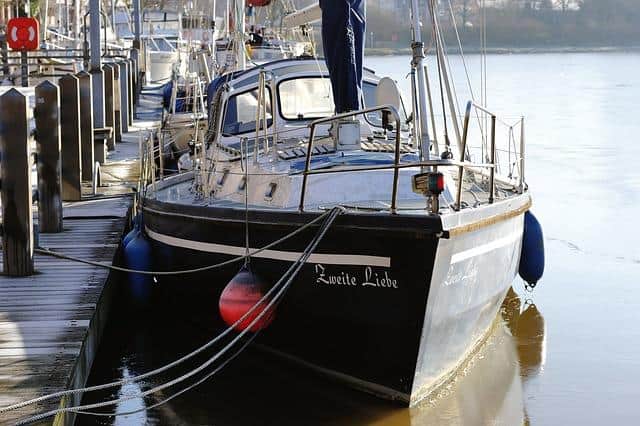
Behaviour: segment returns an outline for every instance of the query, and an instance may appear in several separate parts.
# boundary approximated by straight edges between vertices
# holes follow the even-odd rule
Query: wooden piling
[[[32,203],[31,169],[32,163],[29,136],[27,98],[17,90],[12,88],[0,97],[0,150],[2,154],[0,158],[1,195],[3,252],[3,272],[10,276],[25,276],[30,275],[34,272],[33,251],[33,226]]]
[[[85,71],[81,71],[75,75],[79,81],[80,103],[80,121],[81,143],[82,167],[82,181],[92,181],[95,164],[94,141],[93,101],[92,88],[92,75]]]
[[[48,81],[44,81],[35,88],[35,108],[34,112],[36,129],[36,138],[38,150],[37,162],[38,178],[38,207],[39,229],[41,233],[53,233],[62,232],[63,228],[61,186],[61,150],[60,127],[60,112],[59,108],[60,102],[59,88],[54,84]]]
[[[64,201],[77,201],[81,199],[81,184],[82,176],[81,169],[82,165],[81,146],[79,87],[79,79],[70,73],[59,79],[61,102],[61,112],[60,110],[61,124],[62,154],[62,196]]]
[[[121,104],[121,124],[123,133],[127,133],[129,130],[129,81],[128,66],[126,61],[121,61],[117,64],[119,65]]]
[[[116,63],[111,63],[110,65],[113,71],[113,78],[114,82],[113,87],[114,100],[113,98],[114,120],[114,134],[115,142],[118,143],[122,142],[122,98],[120,82],[120,66]]]
[[[102,68],[104,76],[104,103],[105,123],[105,127],[110,127],[115,130],[114,93],[114,74],[113,69],[110,64],[104,64]],[[115,137],[113,132],[112,137],[107,140],[107,149],[111,151],[115,150]]]
[[[136,59],[130,59],[131,66],[132,84],[132,106],[133,116],[136,116],[137,107],[139,98],[140,83],[139,64]]]
[[[134,115],[135,93],[135,88],[134,81],[135,83],[134,74],[134,61],[130,59],[127,62],[128,81],[129,105],[129,125],[133,124]]]
[[[101,69],[92,69],[90,72],[92,79],[92,97],[93,111],[94,145],[94,160],[104,165],[106,158],[106,147],[105,140],[96,135],[95,129],[101,129],[105,127],[104,116],[104,109],[103,102],[99,100],[104,98],[104,76]],[[99,133],[104,134],[104,132]]]

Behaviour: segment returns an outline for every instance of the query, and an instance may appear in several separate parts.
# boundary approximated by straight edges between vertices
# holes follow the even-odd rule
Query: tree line
[[[456,26],[463,42],[467,47],[479,46],[483,23],[486,22],[487,45],[495,47],[592,46],[640,46],[640,3],[636,0],[505,0],[491,3],[496,6],[480,8],[481,0],[450,0],[440,1],[437,11],[446,42],[452,46],[456,43],[455,36]],[[391,16],[386,10],[380,10],[375,7],[367,7],[367,31],[369,35],[369,43],[375,47],[406,47],[411,38],[406,16]],[[425,24],[427,34],[432,26]]]

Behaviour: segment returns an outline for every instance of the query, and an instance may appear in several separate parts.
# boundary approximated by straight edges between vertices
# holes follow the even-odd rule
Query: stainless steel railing
[[[397,193],[399,169],[401,134],[400,133],[401,120],[400,115],[395,107],[391,105],[382,105],[357,111],[344,113],[325,118],[314,120],[310,125],[310,134],[305,164],[305,169],[303,173],[303,179],[300,199],[299,210],[304,212],[304,202],[308,177],[311,174],[316,174],[319,172],[309,170],[311,162],[311,158],[315,134],[315,130],[318,125],[342,119],[373,112],[381,112],[385,111],[391,114],[395,120],[396,126],[395,154],[394,159],[394,175],[392,191],[392,196],[391,211],[395,214],[397,205]],[[338,170],[341,172],[351,171],[350,168]],[[384,167],[390,168],[388,165]]]
[[[442,159],[426,160],[400,164],[400,116],[396,108],[391,105],[384,105],[352,112],[345,113],[313,121],[310,125],[310,135],[308,144],[299,205],[299,211],[303,212],[308,180],[308,176],[316,174],[338,173],[394,169],[392,188],[392,196],[390,210],[392,214],[397,213],[397,200],[399,176],[400,169],[418,167],[429,167],[435,170],[439,167],[459,167],[458,182],[455,206],[456,211],[461,208],[461,198],[464,169],[471,168],[489,169],[489,184],[490,190],[489,203],[493,203],[495,198],[496,142],[496,115],[479,105],[469,102],[467,106],[464,121],[462,144],[462,150],[459,161]],[[393,165],[357,166],[332,169],[310,170],[312,153],[316,127],[319,125],[345,118],[352,117],[378,111],[385,111],[391,114],[395,120],[396,124],[395,155]],[[473,107],[491,116],[491,127],[490,158],[488,163],[474,163],[466,160],[467,156],[467,143],[469,128],[470,115]],[[524,158],[520,158],[520,188],[523,188],[523,180]],[[524,149],[523,144],[524,138],[521,138],[521,153]]]

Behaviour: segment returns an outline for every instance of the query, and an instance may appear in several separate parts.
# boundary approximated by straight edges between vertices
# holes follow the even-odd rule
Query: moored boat
[[[409,115],[394,82],[362,67],[364,1],[352,0],[338,4],[322,2],[323,44],[327,55],[326,66],[313,59],[287,59],[220,76],[209,100],[209,130],[181,160],[194,165],[192,171],[154,182],[145,192],[142,209],[147,236],[154,242],[162,267],[173,270],[210,265],[252,252],[280,239],[338,206],[342,212],[303,266],[259,341],[268,350],[369,392],[412,405],[445,381],[486,336],[519,266],[525,213],[532,203],[523,175],[524,152],[513,152],[517,167],[502,177],[495,141],[495,124],[486,134],[491,142],[479,161],[473,161],[468,144],[471,114],[473,107],[495,119],[484,107],[469,104],[456,148],[429,138],[429,112],[420,34],[414,30],[412,70],[414,90]],[[228,280],[238,271],[232,265],[185,279],[181,277],[164,283],[190,313],[210,305],[204,314],[223,324],[214,307]],[[275,283],[291,262],[299,258],[320,225],[315,225],[274,247],[251,256],[251,268],[267,282]],[[412,28],[420,28],[414,14]]]

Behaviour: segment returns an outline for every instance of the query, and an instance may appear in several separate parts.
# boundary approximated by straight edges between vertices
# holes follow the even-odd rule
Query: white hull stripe
[[[515,241],[522,237],[522,230],[511,234],[488,243],[453,254],[451,258],[451,264],[455,264],[480,255],[484,254],[511,244]]]
[[[245,247],[195,241],[175,237],[157,233],[145,227],[148,235],[155,240],[168,245],[180,247],[199,251],[224,254],[234,256],[241,256],[245,254]],[[306,263],[334,265],[349,265],[370,266],[390,268],[390,257],[362,255],[336,254],[311,254]],[[303,252],[271,250],[265,250],[252,256],[258,258],[265,258],[293,262],[299,259]],[[250,252],[258,249],[250,248]]]

